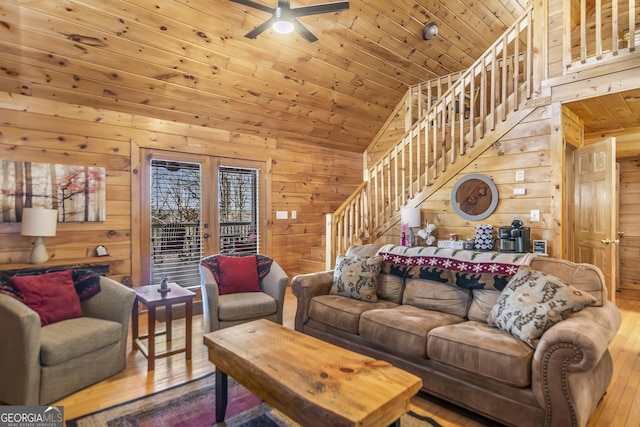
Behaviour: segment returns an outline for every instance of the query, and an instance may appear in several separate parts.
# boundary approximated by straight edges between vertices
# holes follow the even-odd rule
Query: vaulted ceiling
[[[298,141],[362,153],[410,86],[469,67],[524,10],[528,0],[351,0],[347,11],[298,18],[320,40],[311,44],[297,34],[281,35],[269,29],[254,40],[243,35],[270,17],[268,13],[225,0],[0,0],[0,90],[162,119],[273,138],[283,142]],[[439,24],[439,37],[429,41],[422,40],[422,30],[429,21]],[[292,0],[291,7],[321,3],[313,0]],[[254,0],[266,6],[275,7],[277,0]]]

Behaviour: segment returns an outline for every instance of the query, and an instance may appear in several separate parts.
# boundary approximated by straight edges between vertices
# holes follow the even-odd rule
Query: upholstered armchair
[[[228,289],[229,283],[222,284],[222,271],[217,268],[223,268],[222,264],[218,265],[218,260],[234,258],[242,262],[242,258],[254,257],[251,255],[229,257],[218,255],[213,255],[202,260],[200,264],[200,270],[205,333],[258,319],[264,318],[282,324],[284,297],[286,288],[289,278],[283,269],[274,261],[262,255],[257,255],[258,270],[251,273],[257,276],[257,287],[253,288],[244,284],[246,273],[252,269],[239,266],[235,267],[236,273],[234,277],[227,280],[236,280],[235,289]]]
[[[76,391],[107,378],[124,369],[126,365],[126,343],[130,319],[135,293],[127,287],[109,278],[99,277],[100,291],[92,297],[80,302],[82,316],[41,326],[41,318],[38,313],[14,297],[0,293],[0,342],[2,346],[0,353],[0,402],[12,405],[43,405],[51,403]]]

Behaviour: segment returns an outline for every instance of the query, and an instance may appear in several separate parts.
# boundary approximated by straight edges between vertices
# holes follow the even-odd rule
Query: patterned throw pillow
[[[522,340],[534,348],[537,344],[536,340],[550,327],[571,315],[596,302],[596,298],[565,283],[557,277],[522,266],[503,291],[487,318],[488,323]]]
[[[378,277],[380,273],[382,262],[382,256],[356,256],[348,257],[344,255],[339,255],[337,259],[333,283],[329,294],[344,296],[368,302],[377,302],[377,297]]]

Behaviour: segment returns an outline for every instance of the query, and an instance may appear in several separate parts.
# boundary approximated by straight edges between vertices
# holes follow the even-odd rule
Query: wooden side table
[[[193,300],[195,293],[188,289],[183,288],[176,283],[169,283],[169,292],[159,293],[159,285],[151,285],[134,288],[136,295],[132,311],[132,343],[134,348],[138,348],[148,360],[148,371],[153,371],[155,367],[155,360],[181,353],[186,353],[186,360],[192,360],[192,328]],[[157,354],[155,348],[155,337],[165,334],[167,343],[172,341],[172,305],[185,303],[186,337],[185,348],[168,350]],[[148,310],[148,335],[139,335],[138,305],[140,301]],[[166,311],[166,328],[164,332],[156,333],[155,327],[156,319],[156,309],[160,306],[164,306]],[[143,338],[148,340],[147,346],[142,342]]]

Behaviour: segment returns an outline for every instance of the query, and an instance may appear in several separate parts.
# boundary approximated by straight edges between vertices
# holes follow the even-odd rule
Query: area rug
[[[213,373],[202,378],[96,412],[66,422],[67,427],[209,427],[289,427],[298,425],[284,415],[262,403],[259,398],[229,377],[229,402],[224,423],[215,424],[215,377]],[[401,419],[401,427],[441,427],[436,421],[416,410],[410,412]]]

